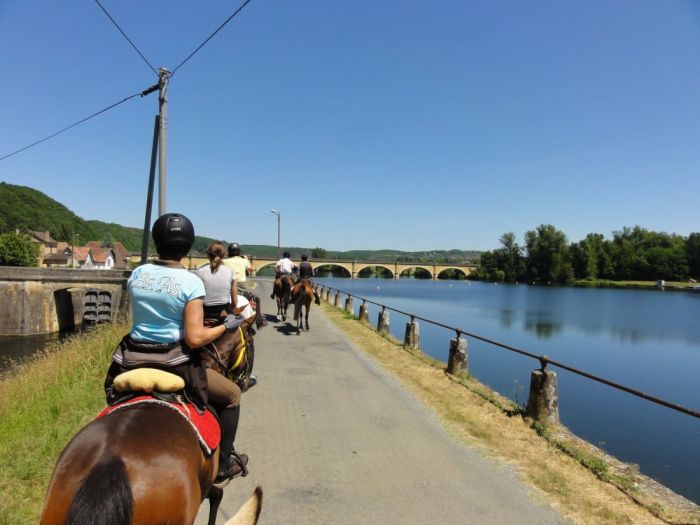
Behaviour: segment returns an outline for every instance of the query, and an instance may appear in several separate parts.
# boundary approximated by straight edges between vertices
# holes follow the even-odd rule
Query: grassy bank
[[[58,456],[75,432],[93,418],[105,406],[102,385],[111,353],[127,329],[124,325],[101,325],[93,331],[81,334],[53,347],[40,357],[5,375],[0,381],[0,446],[0,525],[37,524],[50,476]]]
[[[597,287],[620,288],[633,288],[656,289],[658,288],[656,281],[619,281],[600,279],[594,279],[592,280],[577,280],[572,283],[573,286],[582,287]],[[691,290],[693,287],[697,287],[698,283],[682,281],[665,281],[664,286],[665,289]]]
[[[353,342],[399,379],[406,388],[414,393],[439,419],[448,432],[466,445],[480,449],[485,454],[516,466],[525,481],[532,486],[535,495],[559,509],[562,514],[581,524],[623,524],[700,523],[699,508],[679,497],[666,499],[644,489],[648,478],[641,477],[633,466],[623,465],[594,447],[568,434],[564,428],[549,428],[536,424],[524,417],[522,408],[469,377],[455,378],[444,373],[445,365],[420,352],[406,349],[396,340],[378,334],[371,325],[359,322],[338,308],[323,303],[322,308],[327,315]]]

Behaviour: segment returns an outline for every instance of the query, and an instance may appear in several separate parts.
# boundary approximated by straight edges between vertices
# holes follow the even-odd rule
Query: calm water
[[[46,335],[26,336],[0,336],[0,373],[6,370],[14,364],[19,364],[25,361],[36,353],[42,350],[55,341],[59,341],[62,336],[55,334],[50,334]]]
[[[477,334],[539,355],[544,354],[558,361],[695,410],[700,410],[700,293],[660,291],[542,287],[451,281],[317,278],[317,282],[405,311]],[[646,401],[553,367],[558,374],[560,414],[562,422],[579,436],[599,446],[623,461],[639,464],[641,471],[700,504],[700,420]],[[537,361],[469,338],[469,372],[493,389],[523,404],[527,400],[531,370],[539,367]],[[421,322],[421,346],[423,351],[446,362],[452,332]],[[407,317],[390,311],[392,334],[403,340]],[[370,305],[370,320],[376,324],[378,309]],[[355,300],[355,315],[360,302]]]

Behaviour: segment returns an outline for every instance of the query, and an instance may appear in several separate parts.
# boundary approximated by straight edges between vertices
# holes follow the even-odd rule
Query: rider
[[[240,315],[227,315],[221,325],[205,328],[203,321],[205,289],[203,281],[179,263],[188,253],[194,241],[194,228],[187,216],[168,212],[156,220],[151,231],[159,259],[135,268],[127,283],[132,309],[132,327],[115,351],[105,381],[108,404],[115,404],[120,394],[113,388],[113,379],[120,373],[130,369],[145,366],[163,369],[181,376],[188,386],[192,400],[201,410],[209,400],[229,399],[220,417],[222,432],[218,481],[240,474],[249,460],[245,454],[235,455],[233,444],[238,423],[240,391],[231,389],[232,383],[219,374],[204,369],[198,349],[216,340],[226,332],[235,331],[245,320]]]
[[[278,260],[275,266],[276,272],[276,277],[278,278],[286,275],[291,276],[293,272],[296,267],[290,259],[291,254],[287,251],[285,251],[282,258]]]
[[[198,269],[196,273],[203,281],[206,294],[204,300],[204,319],[219,319],[222,314],[231,314],[236,306],[238,291],[236,275],[230,267],[221,265],[225,254],[225,245],[218,241],[214,241],[208,245],[207,254],[210,262]]]
[[[249,287],[247,283],[247,274],[251,266],[249,259],[245,256],[241,254],[241,249],[239,244],[234,242],[228,245],[228,258],[223,259],[222,263],[234,271],[239,292],[243,295],[247,295],[254,298],[257,308],[256,326],[259,330],[268,324],[262,313],[262,305],[259,297],[253,293],[255,283]]]
[[[290,259],[291,254],[287,251],[285,251],[282,258],[278,260],[276,264],[275,263],[276,279],[284,276],[288,276],[291,278],[292,274],[296,267]],[[270,296],[273,300],[275,296],[273,292]]]
[[[299,265],[299,280],[303,279],[308,281],[312,286],[314,293],[315,301],[317,305],[320,305],[320,298],[313,284],[312,277],[314,276],[315,272],[312,266],[308,261],[308,255],[302,253],[301,257],[302,261]]]

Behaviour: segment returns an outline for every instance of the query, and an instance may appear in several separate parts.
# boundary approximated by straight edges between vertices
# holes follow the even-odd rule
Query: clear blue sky
[[[552,223],[576,242],[592,231],[605,234],[632,225],[685,235],[700,228],[700,3],[692,1],[626,0],[577,1],[363,0],[254,0],[172,77],[169,95],[167,208],[192,217],[198,234],[249,244],[276,244],[277,229],[271,207],[282,211],[282,244],[337,250],[390,248],[408,250],[496,248],[500,234],[513,230],[521,243],[524,232],[542,223]],[[0,0],[1,114],[0,157],[156,83],[156,77],[93,1]],[[0,162],[0,180],[37,188],[83,217],[142,227],[153,124],[158,102],[156,96],[135,98],[47,142]],[[102,0],[103,4],[154,67],[174,68],[241,4],[241,0]]]

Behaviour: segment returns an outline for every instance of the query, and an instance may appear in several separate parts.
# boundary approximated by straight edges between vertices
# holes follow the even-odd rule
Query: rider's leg
[[[222,431],[220,450],[219,472],[217,476],[217,482],[242,474],[246,476],[247,472],[248,455],[244,454],[236,454],[234,447],[240,413],[241,390],[237,385],[212,369],[207,369],[208,393],[209,401],[221,408],[219,419]]]

